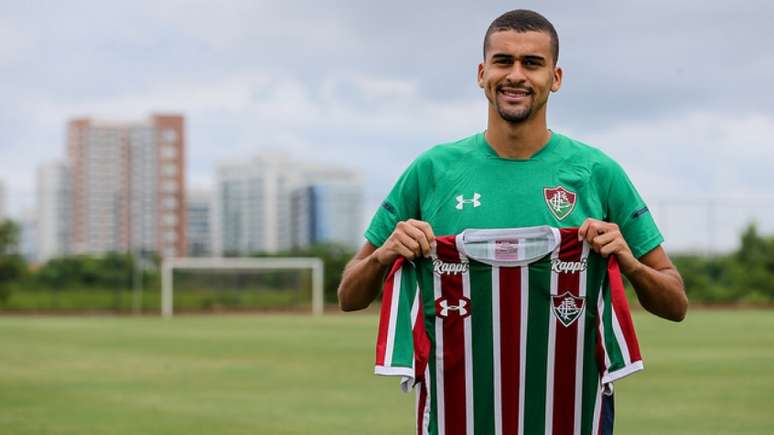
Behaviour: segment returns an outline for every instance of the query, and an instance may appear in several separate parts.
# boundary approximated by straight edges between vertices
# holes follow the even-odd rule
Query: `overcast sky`
[[[474,80],[484,32],[491,20],[511,7],[533,8],[550,18],[560,35],[560,65],[566,70],[563,88],[549,100],[549,127],[604,150],[622,164],[651,206],[669,241],[679,247],[691,247],[711,237],[719,248],[732,243],[742,221],[754,215],[764,229],[774,231],[774,182],[774,51],[770,47],[774,6],[769,2],[646,1],[624,2],[480,2],[246,1],[112,1],[26,2],[0,0],[0,152],[0,178],[6,185],[12,214],[34,206],[34,171],[41,162],[64,157],[66,120],[78,116],[130,120],[158,112],[183,113],[187,119],[189,187],[210,188],[217,160],[245,158],[265,150],[284,150],[299,158],[327,161],[360,169],[366,176],[370,213],[406,165],[425,148],[484,130],[486,103]]]

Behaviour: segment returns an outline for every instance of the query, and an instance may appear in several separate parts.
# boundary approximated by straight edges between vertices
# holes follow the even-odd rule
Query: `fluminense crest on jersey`
[[[461,210],[463,209],[465,204],[471,204],[475,208],[480,206],[481,204],[480,200],[481,196],[479,193],[474,192],[473,197],[471,198],[466,198],[462,195],[457,195],[456,198],[457,203],[456,205],[456,209]]]
[[[560,295],[552,297],[553,303],[553,311],[558,320],[566,327],[568,327],[579,318],[583,311],[585,306],[585,302],[584,298],[577,297],[568,292],[566,292]]]
[[[454,275],[468,272],[469,268],[469,262],[454,263],[441,261],[443,260],[436,258],[433,261],[433,269],[435,273],[439,275],[450,274]]]
[[[587,270],[587,259],[583,258],[579,261],[564,261],[558,258],[551,260],[552,270],[556,273],[570,273],[570,274]]]
[[[576,193],[570,191],[561,186],[550,188],[544,188],[544,198],[549,209],[554,216],[560,221],[567,217],[574,209],[577,197]]]
[[[438,317],[447,318],[450,314],[450,312],[456,312],[462,318],[467,318],[470,314],[470,299],[464,296],[454,300],[450,300],[447,298],[440,298],[436,300],[436,314]]]

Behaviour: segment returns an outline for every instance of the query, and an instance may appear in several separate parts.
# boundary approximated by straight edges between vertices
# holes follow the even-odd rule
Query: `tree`
[[[0,303],[7,300],[11,292],[10,284],[22,276],[26,267],[25,262],[19,254],[19,237],[20,231],[18,225],[9,220],[0,221]]]

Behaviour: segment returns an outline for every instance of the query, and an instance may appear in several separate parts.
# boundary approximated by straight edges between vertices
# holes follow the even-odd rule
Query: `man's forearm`
[[[675,321],[682,321],[686,315],[688,302],[683,289],[683,281],[678,271],[672,267],[658,270],[641,263],[641,267],[625,274],[634,287],[640,303],[647,311],[664,318]]]
[[[343,273],[341,282],[337,291],[340,308],[344,311],[353,311],[363,309],[369,306],[371,302],[375,299],[382,286],[382,281],[388,268],[379,263],[375,255],[369,255],[364,258],[355,258],[348,263]]]

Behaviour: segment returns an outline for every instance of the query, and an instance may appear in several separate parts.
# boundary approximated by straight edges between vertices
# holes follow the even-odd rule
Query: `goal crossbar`
[[[197,269],[238,270],[253,270],[312,269],[312,311],[314,315],[323,315],[323,262],[320,258],[308,257],[294,257],[284,258],[280,257],[260,258],[232,258],[214,257],[210,258],[194,257],[180,257],[178,258],[167,258],[162,261],[162,269],[161,274],[162,286],[161,303],[163,317],[169,317],[173,316],[173,271],[186,269],[191,270]]]

